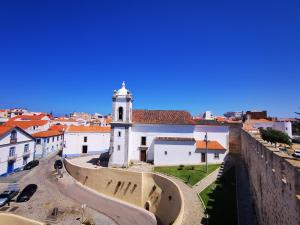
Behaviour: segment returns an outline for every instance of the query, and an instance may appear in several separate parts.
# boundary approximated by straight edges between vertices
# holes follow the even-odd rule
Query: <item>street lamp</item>
[[[207,132],[205,132],[205,136],[204,139],[206,146],[206,157],[205,155],[206,161],[205,159],[206,163],[206,173],[208,173],[208,139]]]

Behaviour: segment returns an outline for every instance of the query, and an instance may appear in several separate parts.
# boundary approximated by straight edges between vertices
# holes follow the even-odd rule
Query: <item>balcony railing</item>
[[[8,161],[16,161],[17,157],[17,155],[11,155],[13,156],[8,156]]]
[[[14,139],[10,139],[10,143],[13,144],[17,143],[17,139],[15,137]]]

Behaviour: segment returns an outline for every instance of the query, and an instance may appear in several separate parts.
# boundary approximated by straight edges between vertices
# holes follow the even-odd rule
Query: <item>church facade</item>
[[[223,162],[228,152],[229,144],[229,128],[225,126],[197,125],[192,119],[191,115],[187,111],[165,110],[133,110],[133,97],[131,92],[127,90],[123,81],[122,88],[114,92],[112,100],[112,116],[113,120],[111,124],[110,152],[109,166],[114,167],[126,167],[132,162],[153,162],[155,166],[170,165],[194,165],[204,163],[208,160],[208,163],[219,163]]]

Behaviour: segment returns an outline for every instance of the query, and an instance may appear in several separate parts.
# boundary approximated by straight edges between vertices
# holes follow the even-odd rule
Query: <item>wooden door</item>
[[[146,150],[141,150],[140,153],[140,161],[146,162]]]

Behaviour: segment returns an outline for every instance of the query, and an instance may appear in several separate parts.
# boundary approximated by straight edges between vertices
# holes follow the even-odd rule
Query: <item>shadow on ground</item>
[[[237,225],[237,216],[236,193],[236,186],[235,171],[235,167],[232,167],[224,173],[220,178],[218,178],[216,182],[211,185],[207,191],[207,196],[209,199],[207,203],[206,213],[209,215],[209,219],[203,219],[202,224],[217,225],[224,224],[233,225]]]

